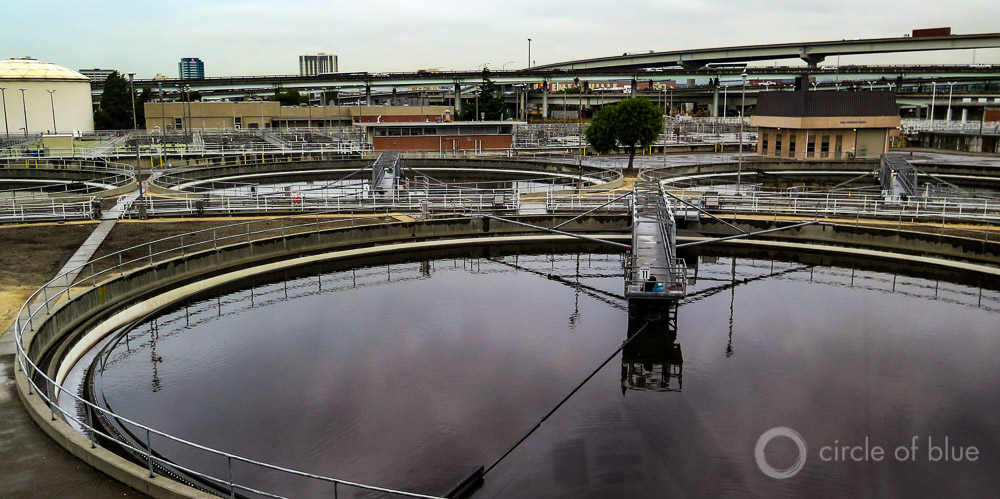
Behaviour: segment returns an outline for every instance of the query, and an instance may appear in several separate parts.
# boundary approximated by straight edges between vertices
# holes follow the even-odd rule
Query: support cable
[[[515,450],[516,448],[528,438],[550,417],[566,402],[576,393],[592,378],[612,360],[634,339],[651,323],[648,322],[629,337],[605,360],[554,407],[547,413],[523,436],[499,458],[483,471],[483,476],[488,473]]]

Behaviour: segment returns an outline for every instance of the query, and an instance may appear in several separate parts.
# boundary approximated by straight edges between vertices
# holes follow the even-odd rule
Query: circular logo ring
[[[806,460],[807,452],[805,441],[799,433],[790,428],[781,426],[773,428],[763,433],[759,438],[755,447],[755,458],[758,466],[765,475],[775,479],[785,479],[790,478],[798,473],[804,465]],[[785,437],[791,439],[796,445],[798,452],[798,458],[792,466],[786,469],[777,469],[771,466],[767,461],[764,452],[767,444],[776,437]]]

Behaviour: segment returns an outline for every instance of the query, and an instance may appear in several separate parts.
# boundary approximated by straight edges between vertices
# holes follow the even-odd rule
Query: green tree
[[[478,109],[480,115],[487,120],[501,120],[506,111],[506,106],[503,93],[500,89],[489,77],[489,71],[484,69],[482,73],[483,82],[479,86]],[[460,118],[463,120],[478,120],[480,116],[476,116],[476,99],[463,101],[463,113]]]
[[[133,128],[133,123],[131,86],[128,80],[116,72],[112,72],[104,83],[100,103],[94,114],[95,128],[103,130],[121,130]],[[152,91],[149,87],[136,90],[138,94],[135,99],[135,109],[136,119],[135,124],[141,128],[145,126],[144,104],[152,97]]]
[[[284,92],[276,91],[272,100],[277,101],[283,106],[297,106],[301,104],[306,104],[310,101],[308,95],[301,94],[296,90],[291,90]]]
[[[201,101],[202,97],[198,91],[191,91],[185,92],[182,90],[176,93],[174,100],[177,102],[190,102]]]
[[[616,104],[603,107],[594,117],[585,131],[585,138],[593,150],[599,153],[617,152],[623,147],[629,154],[627,173],[634,173],[634,158],[637,148],[651,146],[663,131],[664,124],[661,110],[647,98],[639,97],[624,100]]]
[[[132,129],[132,104],[129,89],[129,82],[115,71],[110,74],[104,84],[99,107],[95,115],[95,128],[104,130],[127,129]]]

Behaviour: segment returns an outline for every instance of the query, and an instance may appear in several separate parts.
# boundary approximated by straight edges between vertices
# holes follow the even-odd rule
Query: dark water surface
[[[313,473],[428,494],[442,494],[477,465],[491,465],[634,332],[642,332],[488,475],[478,497],[857,496],[994,496],[1000,487],[1000,293],[970,281],[959,284],[854,262],[761,253],[688,255],[699,279],[677,311],[675,332],[668,311],[630,311],[621,294],[621,255],[567,252],[566,246],[551,253],[487,256],[478,249],[460,257],[432,253],[423,261],[396,263],[361,262],[356,270],[334,267],[303,269],[246,282],[182,304],[138,326],[109,352],[105,370],[96,377],[96,389],[117,412],[178,436],[239,455]],[[780,425],[796,430],[806,443],[805,464],[795,476],[780,481],[763,474],[755,459],[755,446],[762,433]],[[290,496],[332,497],[332,485],[236,464],[235,481]],[[153,438],[153,447],[174,461],[223,477],[229,475],[225,460]],[[777,438],[764,448],[767,464],[788,469],[800,453],[790,439]],[[977,447],[976,461],[934,461],[927,442],[939,447],[947,436],[950,447]],[[883,461],[838,459],[827,446],[865,446],[885,451]],[[902,462],[892,455],[899,446],[910,447],[917,437],[916,457]],[[355,492],[340,486],[341,498]]]

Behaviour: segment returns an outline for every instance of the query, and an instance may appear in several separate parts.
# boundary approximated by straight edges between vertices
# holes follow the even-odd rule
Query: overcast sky
[[[51,0],[39,2],[0,0],[0,58],[29,56],[71,68],[108,68],[152,78],[157,72],[175,78],[180,57],[200,57],[205,63],[206,76],[277,74],[297,74],[299,54],[323,52],[338,54],[341,71],[411,71],[424,68],[471,69],[483,66],[515,68],[527,66],[527,38],[532,38],[531,58],[539,64],[647,50],[672,50],[750,44],[900,36],[916,28],[950,26],[956,34],[1000,31],[1000,1],[994,0],[842,0],[835,2],[784,0],[731,1],[727,0],[689,0],[681,1],[619,0],[451,2],[407,0],[299,1],[176,0],[167,2]],[[972,50],[931,53],[843,57],[840,64],[893,63],[972,63]],[[976,51],[976,63],[1000,64],[1000,48]]]

